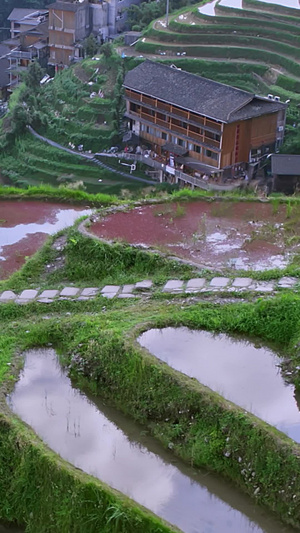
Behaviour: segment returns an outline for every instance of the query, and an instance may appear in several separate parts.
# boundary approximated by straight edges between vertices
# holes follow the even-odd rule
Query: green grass
[[[106,312],[102,314],[103,299],[87,302],[58,302],[47,307],[48,320],[41,321],[40,317],[45,311],[36,303],[21,307],[14,304],[2,305],[0,311],[3,338],[10,339],[6,351],[12,359],[14,348],[20,350],[51,343],[59,349],[64,363],[71,366],[71,374],[80,386],[88,387],[141,423],[166,447],[171,441],[174,453],[195,468],[207,467],[231,480],[242,490],[252,496],[257,486],[261,489],[256,495],[258,502],[271,509],[284,521],[299,527],[298,502],[292,497],[300,491],[299,460],[299,446],[275,429],[233,405],[197,382],[173,370],[139,348],[134,341],[138,333],[152,327],[176,326],[183,325],[192,328],[243,334],[250,338],[253,334],[263,342],[271,342],[291,357],[294,369],[299,363],[299,355],[294,348],[300,337],[300,298],[289,293],[270,300],[262,299],[254,304],[217,305],[209,304],[184,305],[174,302],[168,305],[163,301],[149,302],[143,305],[139,302],[108,301],[106,307]],[[145,512],[141,517],[139,508],[95,480],[75,470],[46,449],[29,429],[2,414],[0,438],[0,515],[3,519],[29,523],[32,531],[51,531],[50,526],[63,533],[75,530],[85,532],[84,526],[90,519],[95,530],[105,531],[104,510],[117,504],[129,521],[115,531],[129,532],[166,531],[156,520],[154,529],[154,519]],[[256,478],[243,476],[243,470],[250,464]],[[135,521],[137,517],[144,522],[139,529]],[[79,370],[75,355],[79,355],[82,362]],[[224,455],[224,450],[230,452],[229,458]],[[103,503],[95,506],[98,498]],[[36,493],[37,483],[41,489]]]
[[[3,152],[0,156],[0,165],[2,173],[5,176],[14,184],[23,186],[41,183],[41,184],[56,187],[60,186],[59,177],[72,174],[74,177],[73,181],[82,181],[86,189],[86,193],[95,194],[115,194],[120,195],[123,190],[127,190],[133,195],[137,194],[149,186],[146,184],[120,176],[113,170],[104,169],[85,159],[77,155],[62,151],[38,140],[28,134],[18,141],[9,153]],[[146,178],[145,173],[139,173],[142,177]]]
[[[165,51],[172,54],[186,52],[187,56],[200,57],[232,59],[242,59],[259,60],[269,64],[270,65],[278,65],[283,67],[291,74],[298,76],[300,76],[300,65],[294,60],[280,54],[263,49],[248,47],[226,46],[217,45],[213,46],[203,45],[196,45],[192,47],[179,45],[175,46],[152,42],[145,42],[139,41],[136,46],[137,50],[142,53],[152,54],[156,54],[161,51]]]
[[[27,262],[19,271],[13,274],[9,280],[0,282],[0,290],[11,288],[18,291],[31,286],[37,286],[50,288],[64,285],[71,282],[81,286],[96,286],[100,284],[133,283],[149,277],[156,283],[161,284],[171,277],[183,277],[187,279],[192,277],[193,271],[192,267],[173,261],[164,258],[158,254],[137,249],[126,244],[118,243],[111,245],[84,236],[72,227],[64,232],[67,236],[67,244],[63,251],[55,251],[51,245],[56,237],[51,237],[41,250],[31,258]],[[64,258],[64,266],[51,273],[46,273],[45,264],[55,264],[55,259],[60,256]]]

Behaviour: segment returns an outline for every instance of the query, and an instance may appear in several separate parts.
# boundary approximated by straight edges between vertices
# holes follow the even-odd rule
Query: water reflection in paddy
[[[143,433],[143,429],[113,409],[109,408],[98,400],[91,400],[81,392],[73,388],[69,379],[59,365],[54,350],[30,350],[26,356],[25,368],[9,400],[10,407],[41,436],[47,444],[64,458],[85,471],[98,477],[113,487],[125,493],[154,512],[188,533],[257,533],[263,531],[273,533],[291,532],[292,529],[284,527],[229,484],[207,472],[197,472],[174,460],[174,456],[162,449],[156,441]]]
[[[295,440],[300,443],[300,415],[295,393],[294,386],[285,382],[278,367],[280,359],[274,352],[264,347],[258,347],[249,342],[235,339],[224,334],[215,335],[204,331],[193,331],[183,327],[177,328],[152,329],[142,334],[139,338],[139,343],[157,357],[164,361],[170,366],[197,380],[220,394],[227,399],[246,409],[267,422],[275,426]]]
[[[243,9],[243,4],[242,0],[214,0],[213,2],[207,3],[197,9],[200,13],[211,16],[215,16],[215,8],[219,5],[239,9]],[[264,3],[269,3],[282,6],[289,8],[299,9],[299,4],[298,0],[263,0]],[[251,6],[245,6],[245,10],[251,10]]]

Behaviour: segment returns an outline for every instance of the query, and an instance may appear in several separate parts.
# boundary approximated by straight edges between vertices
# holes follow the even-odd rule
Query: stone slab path
[[[258,281],[245,277],[230,278],[224,277],[214,277],[211,281],[204,278],[195,278],[185,281],[174,279],[167,281],[162,288],[154,287],[153,282],[149,280],[140,281],[134,284],[114,285],[108,285],[101,287],[95,287],[79,288],[72,286],[61,289],[47,289],[42,291],[38,289],[27,289],[18,294],[14,291],[8,290],[0,293],[0,303],[5,303],[14,302],[18,304],[26,304],[32,302],[47,303],[52,303],[58,300],[75,300],[80,301],[89,300],[99,295],[105,298],[138,298],[146,294],[151,295],[154,291],[164,293],[188,295],[198,293],[224,292],[241,292],[252,291],[255,293],[273,293],[280,289],[293,289],[300,281],[296,278],[284,277],[275,281]]]

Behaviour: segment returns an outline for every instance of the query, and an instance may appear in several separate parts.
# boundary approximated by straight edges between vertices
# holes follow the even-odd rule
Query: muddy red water
[[[82,207],[32,201],[0,201],[0,279],[4,279],[23,265],[27,257],[33,255],[42,245],[45,241],[48,235],[53,234],[65,227],[72,225],[77,218],[85,214],[89,214],[91,211]]]
[[[189,260],[202,266],[217,268],[228,267],[239,269],[248,269],[263,270],[277,267],[282,268],[287,265],[291,253],[297,251],[287,247],[287,236],[286,221],[292,222],[291,215],[287,213],[287,206],[279,206],[274,214],[274,208],[270,203],[230,202],[190,202],[192,203],[153,205],[139,207],[127,212],[119,212],[106,216],[93,224],[91,231],[98,236],[107,239],[123,240],[131,244],[137,244],[146,245]]]

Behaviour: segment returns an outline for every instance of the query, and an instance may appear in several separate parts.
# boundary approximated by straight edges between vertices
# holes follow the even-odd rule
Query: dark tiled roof
[[[285,103],[264,99],[263,97],[259,97],[255,96],[251,102],[239,110],[230,115],[229,123],[238,120],[243,120],[256,117],[262,115],[275,112],[286,107]]]
[[[300,175],[300,155],[273,154],[271,157],[271,168],[273,174],[282,175]]]
[[[165,101],[213,119],[223,122],[232,122],[240,118],[250,118],[261,114],[273,112],[284,107],[283,103],[261,99],[249,92],[216,82],[200,76],[186,72],[176,68],[147,60],[126,74],[124,82],[125,87]]]
[[[58,10],[76,12],[82,5],[86,5],[86,2],[77,3],[67,2],[58,1],[56,2],[51,4],[46,7],[49,9],[54,9]]]
[[[4,44],[2,43],[0,43],[0,58],[1,58],[6,55],[10,52],[10,48]]]
[[[2,42],[1,44],[8,46],[12,46],[16,47],[20,45],[20,40],[19,36],[12,39],[12,38],[7,39],[3,41]]]
[[[45,14],[46,14],[48,10],[42,9],[41,10],[30,8],[32,9],[26,8],[14,8],[8,17],[9,22],[10,21],[21,21],[23,22],[24,17],[28,17],[29,21],[33,15],[35,19],[37,17],[40,15]]]

